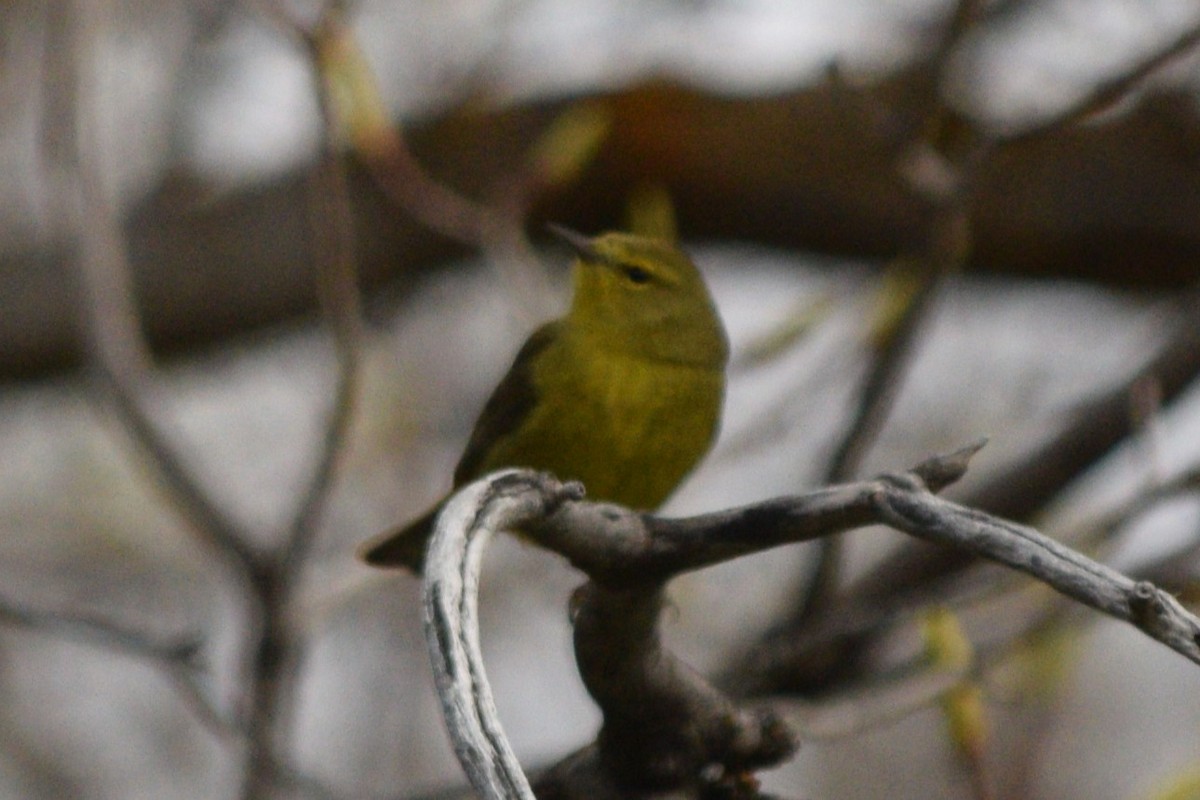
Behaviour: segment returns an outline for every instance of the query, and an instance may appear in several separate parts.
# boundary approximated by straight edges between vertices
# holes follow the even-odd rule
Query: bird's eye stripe
[[[650,272],[640,267],[627,265],[623,269],[625,276],[634,283],[639,284],[647,283],[651,278]]]

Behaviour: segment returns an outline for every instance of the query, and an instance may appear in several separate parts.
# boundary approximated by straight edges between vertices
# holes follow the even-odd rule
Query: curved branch
[[[577,484],[562,486],[545,477],[541,477],[518,471],[504,471],[467,486],[452,497],[438,517],[426,560],[423,588],[423,617],[425,632],[443,713],[456,753],[472,785],[485,798],[529,798],[535,797],[500,725],[482,659],[479,638],[477,601],[479,572],[484,548],[494,531],[522,525],[548,512],[550,506],[569,496],[582,497]]]

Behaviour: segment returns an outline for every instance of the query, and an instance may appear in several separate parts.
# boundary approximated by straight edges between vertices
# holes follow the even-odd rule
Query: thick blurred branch
[[[681,228],[688,237],[739,239],[854,257],[892,258],[922,222],[894,171],[895,135],[873,121],[871,108],[907,96],[915,76],[900,72],[863,85],[833,80],[772,96],[733,98],[671,84],[648,83],[594,98],[611,114],[609,132],[591,165],[571,185],[560,184],[538,198],[530,221],[536,226],[548,218],[589,230],[620,225],[629,193],[648,182],[663,186],[676,203]],[[1193,221],[1200,216],[1200,168],[1184,156],[1200,144],[1200,117],[1190,94],[1160,90],[1148,93],[1127,111],[1091,125],[1054,126],[1001,144],[981,167],[971,213],[975,244],[968,267],[1019,274],[1075,278],[1137,286],[1175,287],[1196,278],[1200,243]],[[229,334],[316,306],[307,271],[303,270],[308,167],[249,189],[211,198],[201,176],[173,175],[129,212],[125,224],[147,331],[156,345],[179,345]],[[574,100],[526,103],[501,110],[466,110],[405,126],[405,140],[426,171],[467,198],[481,198],[523,170],[529,142]],[[0,285],[0,374],[36,371],[68,359],[73,343],[63,324],[69,312],[53,278],[63,252],[6,255],[0,276],[11,276],[12,285]],[[349,173],[363,283],[369,288],[443,262],[463,248],[397,211],[370,171],[351,163]]]

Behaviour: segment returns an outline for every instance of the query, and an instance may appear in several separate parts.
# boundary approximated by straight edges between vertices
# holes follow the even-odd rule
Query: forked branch
[[[529,797],[529,785],[499,726],[478,647],[477,589],[484,546],[494,531],[517,528],[541,545],[564,556],[592,579],[574,596],[576,657],[585,685],[602,710],[604,722],[597,742],[551,768],[538,782],[538,796],[619,798],[672,790],[682,797],[706,797],[718,790],[731,797],[759,797],[750,771],[780,763],[795,751],[795,735],[771,712],[743,708],[672,654],[661,642],[657,628],[665,584],[676,575],[743,555],[873,524],[884,524],[922,539],[959,548],[1028,574],[1074,600],[1132,625],[1200,665],[1200,621],[1168,594],[1147,581],[1135,581],[1027,527],[941,499],[934,493],[962,477],[980,442],[946,456],[930,459],[905,472],[686,519],[664,519],[609,504],[585,502],[577,484],[562,484],[549,475],[510,469],[472,484],[456,495],[439,519],[426,567],[424,590],[426,631],[440,695],[457,753],[475,788],[486,797]]]

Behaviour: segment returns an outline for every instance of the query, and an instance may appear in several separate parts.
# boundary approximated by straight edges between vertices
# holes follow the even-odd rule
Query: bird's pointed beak
[[[583,262],[596,262],[600,259],[589,238],[581,233],[555,223],[547,223],[547,230],[569,246]]]

